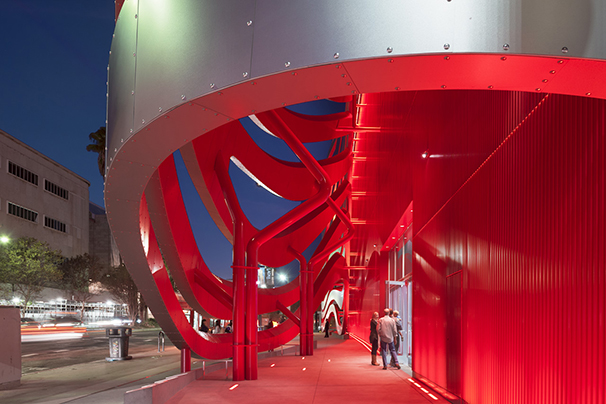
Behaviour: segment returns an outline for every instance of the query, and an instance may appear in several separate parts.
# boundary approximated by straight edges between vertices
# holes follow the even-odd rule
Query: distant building
[[[89,201],[89,254],[97,257],[102,265],[107,268],[111,266],[114,267],[120,265],[120,257],[118,249],[111,232],[109,226],[105,210],[100,206]]]
[[[83,178],[3,131],[0,129],[0,235],[5,235],[13,239],[21,237],[32,237],[48,243],[52,249],[60,250],[65,257],[71,257],[89,252],[89,182]]]

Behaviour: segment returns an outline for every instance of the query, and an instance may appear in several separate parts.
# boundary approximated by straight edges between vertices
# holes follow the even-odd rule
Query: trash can
[[[109,338],[109,345],[110,357],[105,358],[107,361],[128,360],[133,358],[128,355],[129,342],[129,338],[132,334],[132,328],[126,327],[114,327],[106,329],[106,334]]]

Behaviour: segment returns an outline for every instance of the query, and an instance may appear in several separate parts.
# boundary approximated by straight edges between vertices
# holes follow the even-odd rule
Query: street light
[[[288,280],[288,276],[284,273],[279,273],[278,275],[278,279],[282,282],[287,282]]]
[[[4,235],[2,236],[0,236],[0,243],[3,244],[8,244],[6,243],[10,242],[10,238],[8,236]]]

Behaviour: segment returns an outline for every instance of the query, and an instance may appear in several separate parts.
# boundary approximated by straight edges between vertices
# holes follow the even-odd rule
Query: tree
[[[100,127],[97,131],[89,134],[89,138],[92,142],[91,144],[87,145],[86,150],[90,152],[98,153],[98,165],[99,171],[102,177],[105,178],[105,159],[106,137],[106,127]]]
[[[120,266],[114,267],[103,277],[101,282],[105,289],[119,302],[127,305],[129,316],[132,321],[135,322],[138,313],[139,305],[139,292],[125,265],[121,264]]]
[[[96,294],[90,290],[90,286],[95,283],[100,282],[104,272],[104,268],[99,262],[98,258],[85,253],[65,260],[60,267],[62,274],[62,285],[67,295],[66,297],[79,302],[81,305],[81,320],[84,320],[85,305]]]
[[[46,286],[61,280],[61,272],[57,269],[62,259],[60,251],[52,250],[48,244],[29,237],[23,237],[0,247],[0,282],[11,284],[13,290],[23,301],[21,312],[24,317],[27,308]]]

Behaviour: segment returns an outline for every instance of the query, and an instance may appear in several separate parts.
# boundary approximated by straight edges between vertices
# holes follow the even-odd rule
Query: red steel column
[[[245,272],[246,243],[244,231],[245,216],[240,206],[228,173],[228,167],[222,163],[222,157],[219,153],[215,162],[215,171],[225,198],[226,204],[229,210],[233,223],[234,229],[233,262],[232,268],[233,274],[233,310],[232,314],[233,328],[233,380],[236,381],[244,380],[246,364],[245,363],[245,347],[246,323],[245,319],[246,305]]]
[[[233,380],[236,381],[244,380],[245,372],[245,350],[244,346],[245,340],[245,306],[246,302],[245,279],[245,254],[244,225],[242,221],[237,221],[234,227],[233,268]]]
[[[258,268],[258,262],[252,263],[247,256],[246,279],[246,293],[245,342],[245,376],[246,380],[255,380],[259,377],[257,375],[258,361],[258,335],[257,324],[258,302],[257,288]]]
[[[288,250],[296,257],[300,264],[299,279],[300,277],[300,351],[300,355],[303,356],[308,355],[308,350],[307,346],[308,342],[308,336],[309,330],[308,325],[309,309],[307,301],[308,297],[308,278],[307,261],[303,255],[289,246]]]

